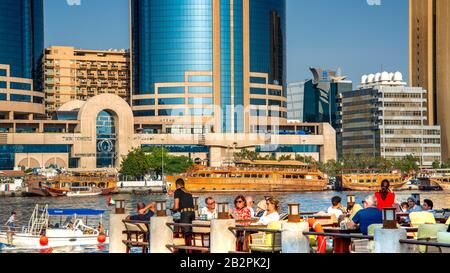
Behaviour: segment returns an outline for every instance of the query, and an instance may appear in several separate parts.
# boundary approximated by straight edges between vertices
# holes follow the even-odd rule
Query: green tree
[[[441,168],[441,162],[436,160],[436,162],[435,160],[432,164],[432,168],[434,169],[438,169]]]
[[[258,159],[259,157],[257,152],[248,150],[247,149],[243,149],[239,152],[236,152],[234,155],[234,160],[237,162],[244,160],[249,160],[253,161]]]
[[[169,156],[167,162],[164,166],[164,173],[172,175],[186,172],[188,169],[194,165],[193,161],[189,157],[183,156]]]
[[[150,169],[151,169],[149,160],[145,152],[141,149],[133,149],[122,161],[120,173],[124,175],[130,176],[134,178],[142,177],[143,176],[149,174]]]
[[[177,156],[171,155],[167,149],[160,147],[154,147],[149,149],[145,149],[151,170],[156,174],[160,176],[164,172],[165,176],[167,174],[173,175],[174,174],[179,174],[184,172],[188,169],[194,165],[193,161],[189,157],[183,156]]]

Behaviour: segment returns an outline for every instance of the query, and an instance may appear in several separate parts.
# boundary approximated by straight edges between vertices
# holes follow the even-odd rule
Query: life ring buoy
[[[321,226],[320,222],[315,219],[308,219],[309,226],[311,229],[312,227],[314,231],[318,233],[323,233],[324,231],[323,227]],[[317,247],[317,253],[326,253],[326,237],[324,236],[318,236],[317,242],[318,240]]]

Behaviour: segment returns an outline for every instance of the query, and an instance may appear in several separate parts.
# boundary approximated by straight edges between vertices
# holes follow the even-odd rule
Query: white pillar
[[[174,235],[172,228],[166,225],[168,223],[173,223],[173,216],[167,216],[165,217],[152,217],[150,223],[150,253],[171,253],[170,249],[165,246],[169,245],[173,245]]]
[[[374,253],[407,253],[408,249],[407,245],[399,243],[399,240],[407,239],[407,233],[405,229],[385,229],[379,228],[375,229],[374,238],[374,247],[375,245]]]
[[[121,241],[126,239],[126,235],[122,234],[122,233],[125,229],[125,227],[122,221],[123,220],[128,216],[125,214],[119,214],[111,213],[110,215],[109,226],[109,253],[126,253],[126,245]]]
[[[282,253],[310,253],[310,241],[308,236],[303,235],[303,232],[309,231],[309,224],[305,222],[300,223],[282,223]]]
[[[211,221],[210,244],[210,253],[228,253],[236,250],[236,237],[233,232],[229,230],[229,227],[235,227],[236,223],[234,219],[229,219],[223,220],[219,219],[215,219]]]

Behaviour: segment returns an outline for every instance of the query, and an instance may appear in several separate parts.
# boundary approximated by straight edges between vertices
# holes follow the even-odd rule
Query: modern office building
[[[363,76],[358,90],[343,93],[342,124],[342,142],[344,155],[383,157],[389,159],[400,159],[411,154],[418,157],[422,166],[431,166],[433,162],[441,160],[441,147],[440,126],[427,125],[427,91],[420,87],[408,87],[403,81],[401,72],[393,73],[384,72]]]
[[[35,118],[40,118],[44,113],[44,94],[42,94],[40,65],[43,46],[44,46],[43,25],[43,4],[42,0],[5,0],[0,2],[0,119],[6,119],[11,120],[15,119],[22,120],[27,120]],[[21,131],[21,125],[16,130]]]
[[[53,46],[45,49],[44,61],[44,65],[46,104],[46,111],[48,116],[56,112],[57,109],[67,102],[74,100],[80,100],[84,101],[91,97],[101,94],[114,94],[119,96],[128,101],[130,97],[129,84],[129,52],[122,50],[111,50],[105,51],[76,49],[72,47]]]
[[[83,90],[84,86],[75,84],[79,79],[78,74],[82,69],[90,79],[88,64],[82,68],[84,59],[75,53],[72,62],[55,58],[45,67],[52,73],[59,74],[60,91],[65,86],[75,87],[75,95],[69,95],[70,100],[59,107],[54,107],[55,115],[46,119],[37,119],[29,116],[25,121],[12,118],[10,112],[0,117],[0,169],[11,169],[18,166],[30,168],[54,165],[77,170],[95,170],[101,168],[119,168],[123,158],[132,148],[163,146],[176,155],[186,155],[199,162],[213,166],[220,166],[233,160],[235,152],[246,149],[255,151],[261,155],[295,155],[310,156],[323,162],[336,158],[336,142],[335,131],[328,123],[287,122],[285,51],[285,0],[141,0],[130,1],[132,48],[130,55],[132,97],[130,103],[115,94],[100,94],[97,84],[97,92],[90,97],[88,86]],[[96,72],[111,70],[96,59],[96,66],[91,63],[92,79],[104,77]],[[57,47],[49,49],[47,61],[62,52],[51,52]],[[18,79],[8,79],[7,88],[11,89],[9,83]],[[44,104],[39,111],[44,114]]]
[[[338,157],[342,156],[341,139],[341,130],[342,93],[352,91],[353,87],[353,83],[340,75],[340,71],[330,70],[326,70],[319,68],[310,68],[313,75],[313,79],[303,82],[288,84],[288,120],[298,120],[304,122],[329,122],[336,131],[337,141],[337,149]]]
[[[41,67],[40,63],[44,45],[43,0],[2,0],[0,3],[0,64],[9,66],[9,76],[15,78],[34,79],[34,90],[41,91]],[[0,72],[0,76],[5,76],[4,72]]]
[[[196,161],[200,161],[213,166],[219,166],[232,160],[234,153],[244,149],[254,150],[263,156],[272,154],[278,157],[285,155],[294,155],[311,156],[317,160],[324,161],[336,158],[335,131],[329,124],[309,123],[294,123],[283,127],[283,133],[277,134],[239,133],[232,134],[216,133],[203,134],[195,131],[182,131],[169,133],[158,130],[147,133],[144,129],[147,124],[141,124],[135,120],[132,109],[124,99],[112,94],[103,94],[90,98],[86,101],[71,101],[60,107],[57,111],[57,119],[49,120],[0,120],[0,169],[8,170],[19,166],[27,168],[45,167],[50,165],[79,170],[95,170],[99,168],[119,168],[123,158],[132,148],[163,146],[173,154],[189,156]],[[307,132],[301,135],[295,133],[300,131]]]
[[[171,119],[174,128],[192,126],[205,132],[244,133],[263,131],[275,131],[278,125],[287,123],[286,80],[286,0],[193,0],[189,1],[171,0],[131,0],[132,56],[132,70],[133,110],[137,120],[156,123]]]
[[[305,82],[296,82],[294,83],[288,84],[287,91],[287,106],[288,112],[287,114],[288,120],[303,121],[304,119],[303,111],[304,107],[304,98]]]
[[[450,71],[450,36],[450,1],[446,0],[410,0],[410,21],[409,25],[410,31],[410,77],[411,85],[415,87],[421,87],[428,90],[427,97],[427,102],[428,114],[427,123],[431,125],[440,124],[442,131],[442,155],[444,159],[450,158],[450,110],[448,106],[450,103],[450,83],[449,79]]]

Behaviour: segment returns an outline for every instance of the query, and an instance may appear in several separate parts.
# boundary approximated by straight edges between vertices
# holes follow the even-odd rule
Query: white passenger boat
[[[96,245],[109,243],[109,237],[103,234],[96,228],[91,227],[84,223],[80,216],[86,217],[91,216],[100,216],[100,220],[105,211],[101,210],[81,209],[49,209],[47,205],[41,212],[37,204],[27,226],[20,229],[16,228],[16,232],[6,229],[0,230],[0,243],[9,246],[20,248],[40,249],[44,247],[51,248],[58,247]],[[60,224],[56,224],[56,228],[49,226],[49,218],[52,216],[58,216],[61,220],[63,216],[68,216],[68,223]],[[47,241],[47,243],[42,244],[42,241]]]

